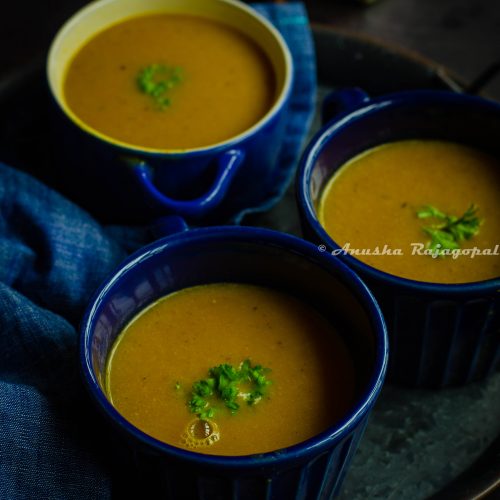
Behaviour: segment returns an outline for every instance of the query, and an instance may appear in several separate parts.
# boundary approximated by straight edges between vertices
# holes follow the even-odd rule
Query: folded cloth
[[[88,410],[81,404],[85,397],[79,382],[75,327],[94,289],[128,252],[149,239],[147,229],[125,229],[103,228],[83,211],[28,175],[0,164],[0,348],[2,355],[0,359],[0,499],[110,498],[110,480],[105,468],[99,465],[101,458],[97,449],[91,452],[90,447],[95,440],[85,438],[83,417]]]
[[[0,163],[0,383],[0,500],[59,499],[99,499],[118,498],[134,490],[134,474],[122,469],[127,463],[117,463],[109,433],[103,430],[104,423],[88,399],[79,378],[77,352],[77,324],[94,289],[128,253],[154,238],[148,228],[102,227],[84,211],[30,176]],[[256,7],[281,30],[291,49],[295,63],[295,80],[286,146],[282,155],[280,180],[271,201],[259,208],[266,209],[282,195],[293,174],[299,153],[312,115],[315,84],[313,48],[304,7],[299,3],[277,5],[260,4]],[[244,212],[233,220],[238,223]],[[136,491],[143,493],[143,484]]]

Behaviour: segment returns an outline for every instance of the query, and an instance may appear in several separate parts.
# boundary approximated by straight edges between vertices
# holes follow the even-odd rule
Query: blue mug
[[[371,98],[362,89],[352,88],[333,93],[324,100],[323,117],[326,124],[312,140],[304,154],[297,175],[297,197],[303,232],[306,238],[324,246],[329,251],[337,250],[340,258],[360,275],[373,292],[383,311],[389,333],[391,354],[387,380],[400,384],[418,387],[436,388],[463,384],[484,378],[498,367],[500,356],[500,278],[480,282],[460,284],[441,284],[421,282],[402,278],[383,272],[362,262],[346,252],[327,233],[318,220],[316,207],[325,185],[340,166],[361,152],[390,141],[420,138],[447,140],[467,145],[500,157],[500,104],[474,96],[442,91],[409,91]]]
[[[72,196],[85,207],[97,212],[101,219],[116,222],[145,222],[156,216],[178,215],[194,221],[210,218],[219,206],[225,201],[238,198],[239,206],[250,205],[260,198],[262,187],[268,179],[272,179],[286,124],[286,115],[292,84],[292,59],[287,45],[276,29],[264,18],[249,6],[234,0],[99,0],[84,7],[68,20],[55,37],[47,59],[47,77],[51,94],[55,103],[55,132],[60,138],[60,173]],[[115,140],[90,127],[70,110],[64,95],[64,81],[67,68],[74,55],[87,40],[107,27],[128,18],[150,12],[195,14],[223,22],[250,36],[267,54],[274,70],[277,90],[273,105],[255,125],[236,136],[211,146],[180,150],[160,150],[138,147]]]
[[[337,258],[318,252],[315,246],[296,237],[264,229],[236,227],[214,227],[183,232],[159,240],[140,250],[126,260],[100,288],[93,297],[81,325],[80,360],[86,385],[92,398],[115,430],[119,432],[137,453],[139,466],[153,473],[153,479],[165,485],[165,499],[191,499],[278,500],[292,498],[325,499],[338,494],[350,461],[360,440],[370,412],[382,386],[388,357],[388,343],[383,318],[371,294],[359,278]],[[125,420],[109,402],[103,390],[107,357],[113,343],[124,326],[139,312],[162,296],[187,287],[214,282],[232,282],[249,283],[281,289],[308,301],[327,317],[334,317],[342,326],[340,332],[353,358],[357,375],[357,395],[355,404],[342,419],[312,438],[287,448],[261,454],[231,457],[202,454],[177,448],[152,438]]]

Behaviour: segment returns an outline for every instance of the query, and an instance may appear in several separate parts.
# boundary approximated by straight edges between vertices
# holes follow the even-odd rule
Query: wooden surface
[[[306,0],[311,20],[370,36],[387,43],[393,44],[413,50],[446,66],[458,74],[467,82],[471,82],[485,69],[500,59],[500,2],[496,0],[379,0],[373,5],[366,7],[350,0]],[[500,75],[485,90],[494,97],[500,100]]]

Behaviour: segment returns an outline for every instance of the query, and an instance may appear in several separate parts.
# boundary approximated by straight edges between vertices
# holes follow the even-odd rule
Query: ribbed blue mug
[[[59,138],[58,149],[61,181],[81,205],[98,214],[102,220],[125,223],[141,222],[165,215],[179,215],[195,222],[210,218],[221,204],[238,198],[239,206],[260,200],[262,185],[274,175],[285,129],[293,76],[292,58],[286,42],[273,25],[251,7],[237,0],[99,0],[89,4],[76,13],[63,25],[52,42],[47,61],[47,79],[52,97],[55,135]],[[85,43],[96,34],[112,25],[132,17],[153,13],[183,14],[200,16],[226,24],[247,35],[266,53],[273,68],[276,85],[275,99],[267,113],[255,124],[239,134],[212,145],[187,149],[159,149],[129,144],[111,137],[88,125],[75,114],[66,101],[64,90],[65,75],[72,58]]]
[[[291,498],[312,500],[329,499],[338,493],[349,464],[364,430],[370,412],[382,386],[388,357],[388,342],[382,315],[370,292],[356,274],[336,258],[320,252],[314,245],[292,236],[264,229],[236,227],[217,227],[186,231],[161,239],[138,251],[124,262],[103,284],[92,299],[81,325],[80,358],[84,379],[92,398],[115,430],[136,452],[139,467],[148,471],[148,476],[158,483],[163,498],[188,499],[281,500]],[[290,447],[267,453],[236,457],[208,455],[180,449],[152,438],[125,420],[109,402],[103,389],[106,360],[112,344],[126,323],[144,308],[164,295],[186,287],[215,282],[235,282],[256,284],[281,289],[311,303],[327,317],[334,318],[355,363],[357,379],[357,395],[355,404],[341,420],[314,437]]]
[[[484,378],[498,367],[500,359],[500,278],[480,282],[460,284],[436,284],[405,279],[377,270],[344,251],[327,233],[318,220],[316,207],[324,187],[333,174],[347,161],[361,152],[390,141],[425,138],[447,140],[471,146],[500,158],[500,104],[475,96],[443,91],[409,91],[371,98],[360,88],[350,88],[334,92],[325,99],[323,110],[324,126],[311,141],[302,158],[297,175],[297,197],[304,237],[323,246],[329,252],[337,250],[341,259],[359,274],[373,292],[383,311],[389,333],[391,354],[388,372],[388,381],[411,386],[434,388],[463,384]]]

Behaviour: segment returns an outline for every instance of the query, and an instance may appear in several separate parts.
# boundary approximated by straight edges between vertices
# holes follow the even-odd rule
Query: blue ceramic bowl
[[[60,174],[75,191],[74,196],[86,206],[116,222],[146,221],[156,216],[175,214],[194,220],[206,219],[229,196],[250,205],[261,197],[262,184],[273,177],[286,123],[286,115],[292,84],[292,58],[285,41],[272,24],[250,7],[236,0],[98,0],[87,5],[70,18],[59,31],[52,44],[47,61],[47,78],[54,102],[56,134],[61,137],[60,150],[63,167]],[[273,105],[262,119],[245,131],[222,142],[205,147],[163,150],[136,146],[116,140],[89,126],[76,115],[67,104],[64,93],[64,82],[67,68],[75,53],[94,35],[110,26],[128,18],[157,12],[165,13],[197,15],[225,23],[252,38],[266,53],[274,69],[276,84],[276,97]]]
[[[498,366],[500,357],[500,278],[476,283],[446,285],[413,281],[385,273],[365,264],[352,256],[341,253],[340,258],[360,275],[374,293],[384,314],[391,344],[391,356],[387,380],[407,385],[425,387],[439,387],[462,384],[485,377]],[[323,244],[328,251],[340,250],[339,246],[325,231],[317,218],[316,207],[324,186],[339,167],[360,152],[389,141],[417,138],[429,138],[453,141],[474,147],[500,158],[500,104],[473,96],[437,91],[423,91],[403,92],[371,99],[361,89],[347,89],[330,95],[325,101],[323,110],[325,120],[331,119],[312,140],[302,159],[297,176],[297,195],[303,231],[306,238],[319,244]]]
[[[84,317],[81,329],[80,356],[85,381],[92,397],[113,426],[139,451],[140,461],[155,471],[156,477],[165,487],[165,498],[235,499],[244,500],[304,498],[311,499],[329,498],[338,492],[349,463],[361,438],[368,416],[381,388],[388,356],[386,331],[381,313],[371,294],[359,278],[337,258],[319,252],[315,246],[295,237],[272,231],[259,229],[222,227],[189,231],[158,240],[127,259],[96,293]],[[282,289],[312,303],[316,308],[342,325],[341,332],[355,362],[358,378],[356,403],[345,417],[317,436],[291,447],[264,454],[233,457],[205,455],[171,446],[150,437],[126,421],[108,401],[102,389],[107,355],[114,341],[126,323],[146,306],[164,295],[186,287],[215,282],[238,282],[258,284]]]

